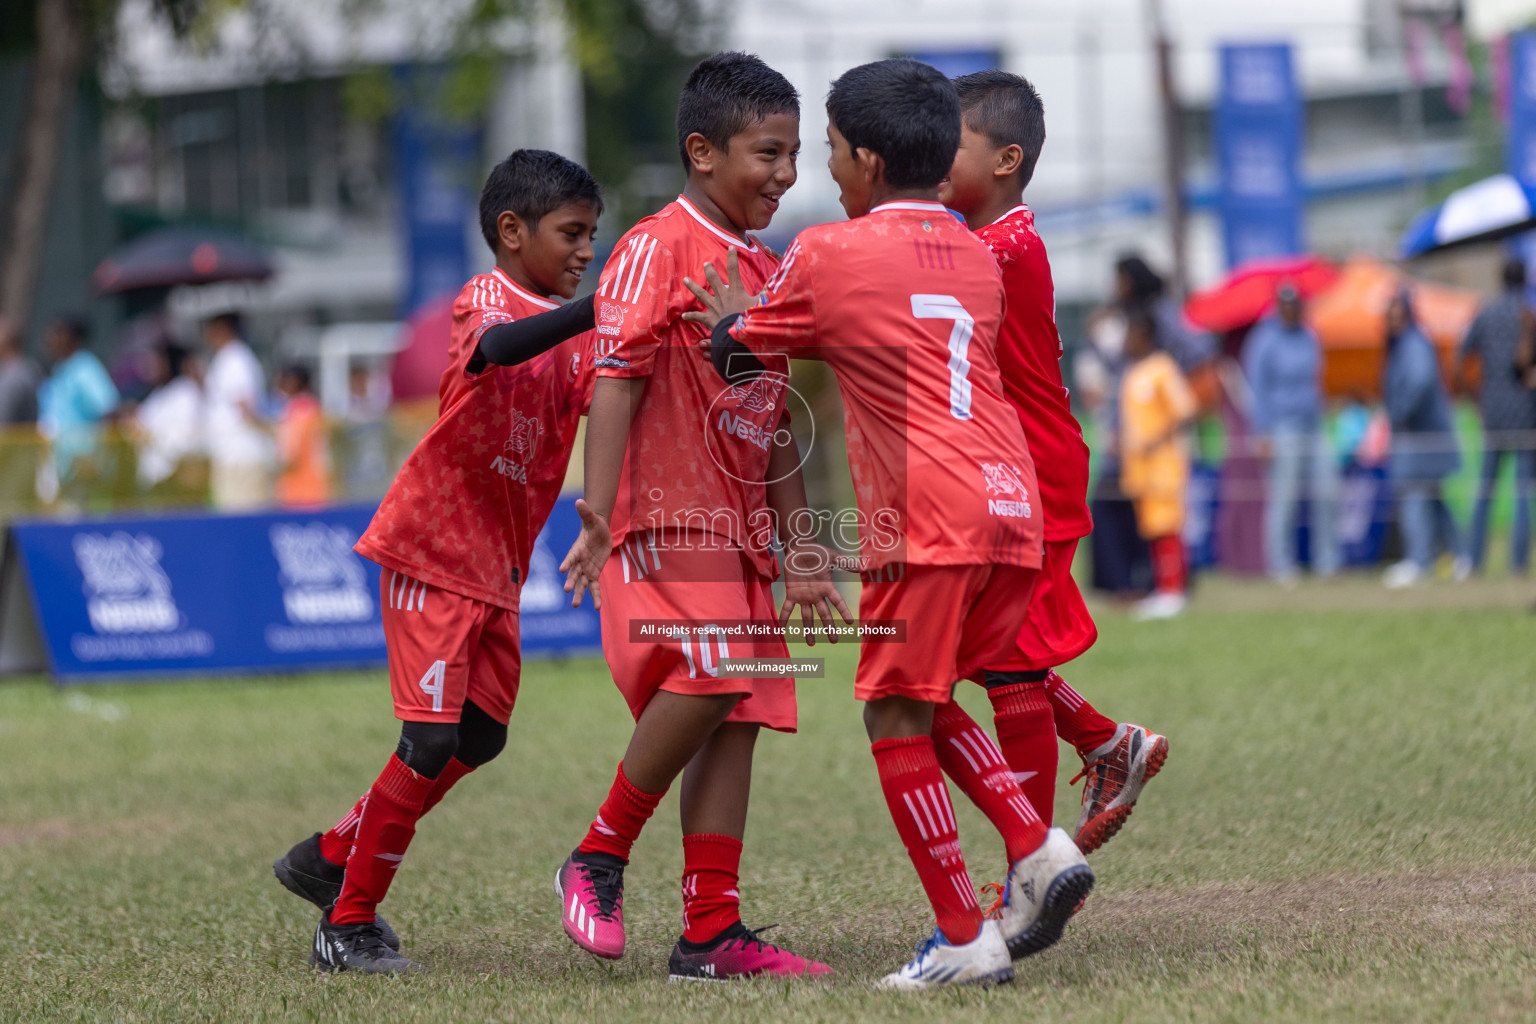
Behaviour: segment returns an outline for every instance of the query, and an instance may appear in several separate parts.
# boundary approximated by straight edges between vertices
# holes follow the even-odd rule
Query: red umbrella
[[[396,354],[391,376],[393,396],[397,401],[437,395],[442,374],[449,364],[449,347],[452,328],[452,310],[456,295],[449,294],[441,299],[429,302],[419,308],[406,325],[407,339],[405,346]]]
[[[137,238],[123,246],[100,264],[95,273],[95,282],[101,294],[114,294],[134,289],[201,284],[228,281],[260,281],[271,277],[274,271],[272,260],[265,249],[236,235],[198,228],[178,227],[155,231]]]
[[[1221,333],[1249,326],[1267,314],[1275,304],[1277,288],[1283,283],[1292,284],[1304,299],[1325,291],[1337,281],[1340,272],[1333,264],[1311,255],[1250,261],[1237,268],[1218,284],[1191,296],[1185,303],[1185,313],[1192,322],[1208,330]]]

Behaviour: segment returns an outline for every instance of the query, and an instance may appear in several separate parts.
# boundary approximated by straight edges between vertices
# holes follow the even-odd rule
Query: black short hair
[[[565,205],[580,203],[591,206],[600,216],[604,207],[600,189],[593,177],[582,165],[550,151],[534,149],[520,149],[514,151],[491,170],[482,189],[479,201],[479,217],[483,236],[493,255],[497,250],[499,231],[497,222],[501,213],[510,211],[534,228],[545,215]]]
[[[1524,260],[1517,256],[1511,256],[1505,260],[1502,270],[1502,279],[1506,289],[1519,289],[1525,286],[1527,279],[1527,269]]]
[[[1043,103],[1034,86],[1026,78],[993,68],[959,77],[954,82],[959,97],[964,125],[971,130],[986,136],[995,148],[1018,145],[1024,154],[1020,167],[1021,185],[1027,186],[1031,180],[1046,137]]]
[[[800,115],[799,94],[787,79],[755,55],[737,51],[718,53],[699,62],[692,70],[680,94],[676,118],[678,152],[685,171],[692,169],[685,143],[690,134],[700,134],[719,150],[726,151],[731,138],[774,114]]]
[[[310,392],[312,385],[311,372],[307,366],[294,362],[283,367],[280,376],[291,378],[297,391],[302,392]]]
[[[77,346],[83,346],[89,334],[89,322],[83,314],[72,312],[59,315],[55,321],[55,326],[68,334]]]
[[[1154,271],[1140,255],[1133,253],[1123,255],[1116,260],[1115,269],[1118,274],[1126,277],[1131,286],[1133,301],[1146,303],[1159,298],[1163,293],[1166,286],[1163,278]]]
[[[898,189],[933,189],[950,173],[960,141],[961,127],[960,105],[954,84],[934,67],[912,59],[898,58],[869,63],[849,70],[834,82],[827,99],[827,112],[832,123],[854,149],[865,148],[884,158],[886,183]]]
[[[208,324],[213,325],[219,325],[233,335],[240,337],[244,336],[242,316],[237,312],[231,311],[225,311],[209,317]]]

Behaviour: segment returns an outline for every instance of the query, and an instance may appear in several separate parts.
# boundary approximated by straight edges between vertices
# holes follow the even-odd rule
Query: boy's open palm
[[[594,608],[601,609],[601,598],[598,580],[612,548],[611,531],[605,518],[592,510],[585,500],[578,498],[574,504],[582,523],[579,534],[560,566],[561,571],[567,573],[564,591],[572,594],[572,607],[579,607],[584,593],[590,588]]]

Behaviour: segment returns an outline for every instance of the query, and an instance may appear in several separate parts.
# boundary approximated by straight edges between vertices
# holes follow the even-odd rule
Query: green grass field
[[[679,926],[676,802],[667,800],[636,849],[626,892],[631,952],[618,964],[597,963],[564,939],[549,881],[603,796],[631,724],[599,661],[529,665],[507,754],[464,783],[422,826],[385,909],[429,975],[404,979],[318,976],[303,963],[316,914],[277,885],[268,864],[295,840],[332,822],[373,778],[398,734],[381,675],[158,684],[57,691],[40,682],[0,683],[0,1021],[316,1020],[369,1022],[770,1020],[1353,1021],[1536,1019],[1536,623],[1515,585],[1422,590],[1398,599],[1363,581],[1284,594],[1223,582],[1206,587],[1184,620],[1139,626],[1105,610],[1100,645],[1065,674],[1110,714],[1146,723],[1171,737],[1171,757],[1124,832],[1092,859],[1100,885],[1060,946],[1019,964],[1015,986],[914,996],[873,993],[869,982],[900,964],[931,924],[913,871],[890,824],[851,695],[852,649],[837,652],[825,680],[801,684],[802,732],[762,740],[743,877],[747,923],[780,923],[769,936],[829,962],[841,973],[829,984],[665,985],[665,960]],[[960,828],[977,884],[1002,874],[1002,849],[979,816],[963,807]],[[1077,821],[1065,750],[1057,820]],[[986,702],[974,691],[963,696],[978,718]]]

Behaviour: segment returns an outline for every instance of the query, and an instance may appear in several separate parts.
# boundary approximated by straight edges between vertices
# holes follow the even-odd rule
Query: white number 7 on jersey
[[[910,298],[913,316],[919,319],[946,319],[954,321],[948,344],[950,355],[948,363],[950,374],[950,410],[955,419],[966,420],[971,419],[971,384],[967,377],[971,366],[967,358],[969,345],[974,329],[974,319],[954,296],[933,294],[912,294]]]

